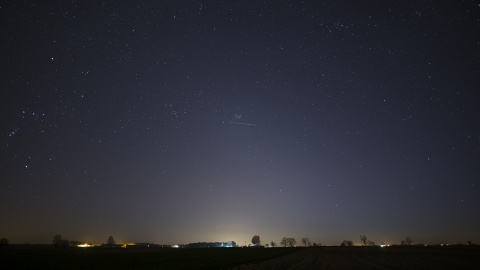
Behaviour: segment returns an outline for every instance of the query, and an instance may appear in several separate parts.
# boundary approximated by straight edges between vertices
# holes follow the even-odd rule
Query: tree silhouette
[[[291,247],[296,246],[294,245],[298,242],[296,242],[295,238],[291,238],[283,237],[280,243],[280,245],[284,246],[285,247]],[[307,237],[306,239],[308,239]]]
[[[258,235],[254,235],[256,236],[253,236],[251,241],[253,245],[258,246],[260,245],[260,237]]]
[[[341,244],[341,246],[353,246],[353,242],[349,240],[344,240]]]
[[[53,238],[52,243],[52,245],[54,248],[58,248],[62,246],[62,241],[63,243],[62,236],[60,235],[55,235]]]
[[[276,247],[277,246],[276,242],[272,241],[270,243],[271,248],[272,247]]]
[[[411,245],[413,243],[413,239],[412,241],[411,237],[407,236],[405,239],[406,246],[407,245]]]
[[[287,237],[283,237],[280,243],[280,245],[285,246],[283,247],[287,247],[287,246],[289,242],[288,243],[288,238]]]
[[[306,247],[311,245],[311,243],[309,239],[309,238],[304,237],[304,238],[301,239],[302,244]]]
[[[288,244],[290,247],[294,247],[297,242],[296,242],[295,238],[288,238]]]
[[[362,246],[366,246],[367,244],[367,239],[366,235],[360,235],[361,244]]]
[[[109,236],[107,240],[107,246],[111,247],[115,245],[114,237],[113,236]]]

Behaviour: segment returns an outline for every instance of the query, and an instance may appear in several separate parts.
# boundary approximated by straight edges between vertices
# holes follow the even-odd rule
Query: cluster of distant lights
[[[77,247],[84,248],[94,247],[97,245],[93,244],[83,243],[85,244],[78,244]]]
[[[78,244],[77,247],[82,248],[89,248],[98,246],[100,245],[85,243],[81,244]],[[129,246],[136,246],[136,243],[123,243],[122,246],[122,248],[126,248]],[[381,249],[382,248],[386,247],[390,247],[390,245],[386,244],[380,244]],[[232,245],[231,244],[227,244],[225,245],[222,243],[221,247],[232,247]],[[175,244],[176,245],[171,245],[172,248],[180,248],[180,246]],[[449,244],[441,244],[441,246],[449,246]],[[424,245],[427,246],[429,245]]]
[[[77,247],[82,248],[89,248],[96,247],[100,246],[100,245],[88,243],[81,243],[83,244],[78,244]],[[138,244],[134,243],[124,243],[120,246],[123,248],[127,248],[129,246],[135,246]],[[223,243],[222,242],[221,247],[233,247],[231,243]],[[180,245],[175,244],[170,246],[173,248],[180,248]],[[150,245],[146,246],[149,247]]]
[[[96,244],[84,243],[82,244],[78,244],[77,247],[82,248],[88,248],[100,246]],[[138,244],[134,243],[123,243],[121,247],[123,248],[127,248],[129,246],[135,246]],[[149,248],[149,245],[148,246]]]

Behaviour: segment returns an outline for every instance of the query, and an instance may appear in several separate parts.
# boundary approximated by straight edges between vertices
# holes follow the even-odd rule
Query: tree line
[[[280,246],[285,247],[294,247],[297,243],[296,239],[291,237],[283,237],[280,242]],[[375,246],[375,242],[369,241],[366,235],[359,235],[360,239],[361,246]],[[321,246],[321,244],[313,243],[306,237],[301,239],[302,246],[306,247],[313,246]],[[411,237],[407,236],[404,240],[401,240],[400,244],[409,246],[412,245],[413,241]],[[349,240],[343,240],[340,244],[341,247],[353,246],[353,241]],[[255,235],[251,242],[255,245],[260,245],[260,239],[258,235]],[[271,240],[270,245],[266,243],[266,246],[277,247],[277,243]],[[471,245],[471,241],[468,241],[468,245]]]
[[[53,238],[52,242],[52,246],[57,249],[57,248],[61,248],[65,249],[70,246],[72,245],[75,246],[81,242],[75,241],[70,241],[66,239],[63,239],[61,235],[55,235]],[[116,243],[113,236],[109,236],[107,239],[106,246],[111,247],[113,247],[115,244]]]
[[[283,237],[280,242],[280,246],[285,247],[294,247],[297,243],[296,239],[292,237]],[[306,237],[305,237],[301,239],[301,242],[304,247],[321,245],[322,244],[311,243],[310,239]],[[256,234],[252,239],[252,244],[256,245],[254,246],[259,246],[261,242],[260,241],[260,237]],[[271,240],[270,244],[266,244],[267,247],[277,247],[277,243]]]
[[[65,249],[70,246],[76,246],[81,243],[77,241],[72,241],[62,238],[62,236],[58,234],[53,236],[52,242],[52,246],[57,249]],[[280,247],[295,247],[297,243],[296,239],[292,237],[283,237],[280,242]],[[369,241],[366,235],[359,235],[361,246],[375,246],[375,243],[373,241]],[[321,246],[321,243],[312,243],[308,237],[302,237],[301,242],[302,246],[307,247],[314,246]],[[411,246],[413,243],[412,237],[408,236],[401,240],[399,245],[407,246]],[[102,246],[111,247],[117,246],[113,236],[108,236],[106,243]],[[261,247],[261,241],[259,235],[254,235],[251,241],[254,246]],[[10,241],[6,238],[0,238],[0,248],[8,247]],[[340,244],[340,246],[345,247],[353,246],[353,242],[350,240],[343,240]],[[278,247],[277,243],[273,241],[269,242],[271,243],[264,245],[267,247]],[[467,245],[472,246],[476,245],[469,241],[468,240]]]

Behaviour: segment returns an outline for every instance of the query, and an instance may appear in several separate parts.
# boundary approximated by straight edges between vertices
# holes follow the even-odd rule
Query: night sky
[[[309,237],[312,242],[338,246],[344,238],[358,244],[360,233],[377,243],[395,244],[409,235],[415,243],[480,243],[480,1],[182,1],[0,1],[1,112],[0,141],[0,235],[13,243],[50,243],[54,234],[61,234],[65,239],[102,243],[111,235],[118,241],[172,244],[205,241],[234,241],[242,245],[258,233],[265,244],[285,237]]]

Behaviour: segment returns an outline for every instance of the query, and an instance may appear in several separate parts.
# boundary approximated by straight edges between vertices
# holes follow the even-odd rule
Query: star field
[[[0,232],[13,243],[49,243],[55,233],[76,241],[104,242],[110,234],[117,240],[172,244],[206,241],[247,241],[257,233],[265,243],[286,237],[309,237],[313,242],[336,246],[345,239],[359,242],[359,233],[376,242],[396,243],[410,235],[416,243],[480,243],[480,110],[479,96],[480,82],[480,10],[478,1],[264,1],[59,1],[55,2],[17,1],[0,3],[1,41],[0,212]]]

